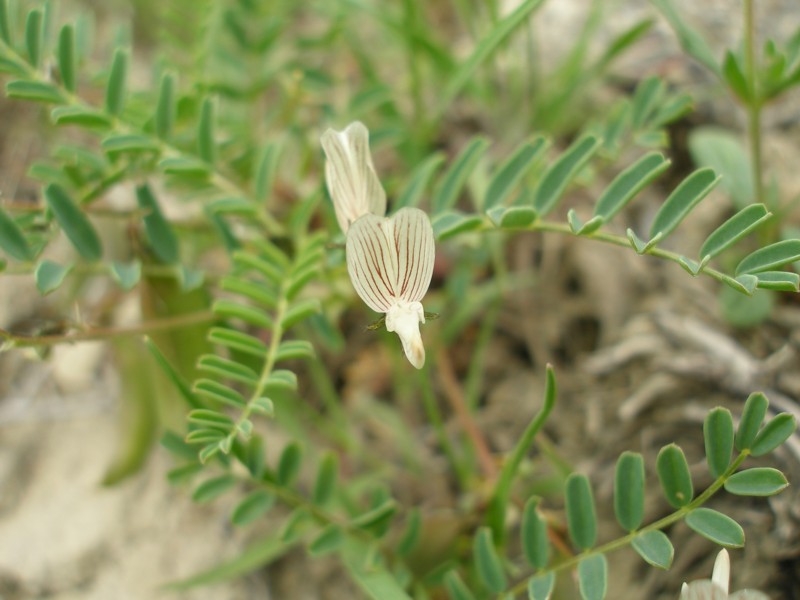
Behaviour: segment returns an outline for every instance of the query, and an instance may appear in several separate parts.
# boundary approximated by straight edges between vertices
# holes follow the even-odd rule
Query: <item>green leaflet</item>
[[[767,220],[771,215],[764,204],[751,204],[738,212],[717,228],[704,242],[698,255],[704,260],[715,256],[741,239]]]
[[[553,209],[563,194],[567,186],[599,148],[601,144],[600,140],[592,136],[585,136],[575,141],[547,170],[543,175],[535,194],[533,202],[533,207],[539,215],[544,216]]]
[[[605,555],[599,554],[582,559],[578,565],[578,579],[581,596],[584,600],[602,600],[606,597],[607,589],[607,579],[608,565]]]
[[[647,154],[619,174],[604,191],[595,205],[594,216],[600,216],[605,222],[609,222],[623,207],[633,199],[635,195],[666,170],[670,164],[661,153],[653,152]]]
[[[174,76],[170,73],[164,73],[161,78],[155,112],[155,130],[159,138],[166,140],[171,136],[175,118],[175,100],[174,96],[175,80]]]
[[[56,290],[62,284],[72,267],[71,265],[63,266],[53,261],[47,260],[42,260],[37,266],[34,275],[37,288],[42,295],[46,295]]]
[[[77,65],[74,30],[72,24],[65,24],[61,29],[59,34],[57,59],[62,82],[64,87],[69,91],[74,93],[76,89]]]
[[[475,166],[485,152],[489,145],[486,139],[479,137],[474,137],[451,164],[442,177],[434,192],[432,204],[433,214],[437,217],[444,211],[451,208],[455,203],[459,194]]]
[[[728,516],[714,510],[706,508],[698,508],[687,515],[685,521],[690,528],[704,537],[720,545],[731,548],[743,547],[745,541],[744,532],[739,524]]]
[[[113,115],[119,115],[123,110],[126,98],[127,90],[127,74],[129,61],[127,52],[118,47],[114,52],[110,73],[106,88],[105,104],[107,112]]]
[[[655,216],[650,231],[650,239],[652,240],[660,234],[662,239],[666,238],[680,223],[697,204],[716,186],[720,179],[712,169],[706,168],[696,171],[687,177],[673,191],[666,200]]]
[[[753,252],[743,259],[736,267],[735,274],[738,276],[742,274],[752,274],[764,271],[769,271],[787,264],[800,260],[800,240],[794,239],[790,239],[781,241],[759,249]]]
[[[488,527],[482,527],[477,532],[473,544],[473,557],[477,571],[478,577],[484,587],[492,593],[499,593],[506,589],[507,583],[506,577],[501,560],[495,548],[491,531]]]
[[[407,180],[407,182],[394,204],[395,208],[399,209],[407,206],[414,207],[418,206],[424,193],[434,175],[445,161],[445,155],[439,151],[429,156],[413,170]]]
[[[484,196],[482,208],[487,211],[492,208],[503,204],[511,192],[547,147],[547,140],[540,136],[532,142],[525,142],[498,168],[490,181]]]
[[[242,499],[234,508],[231,514],[231,522],[237,526],[243,526],[248,525],[255,521],[265,514],[274,505],[275,497],[264,490],[255,490]]]
[[[147,183],[136,187],[136,197],[139,208],[146,211],[143,220],[145,236],[156,257],[162,262],[168,264],[178,263],[179,257],[179,250],[177,237],[172,227],[163,214],[157,201]]]
[[[777,494],[784,490],[789,485],[787,479],[781,471],[773,468],[751,468],[734,474],[726,481],[724,486],[727,492],[737,495],[750,496],[769,496]]]
[[[576,546],[582,550],[586,550],[595,545],[597,534],[597,520],[592,491],[588,479],[585,475],[573,473],[567,479],[565,486],[566,511],[569,534]]]
[[[768,408],[768,400],[764,394],[760,392],[755,392],[748,397],[743,410],[735,438],[735,446],[738,451],[742,451],[751,448],[760,428]]]
[[[666,535],[662,531],[654,530],[640,534],[632,540],[632,546],[637,553],[649,564],[656,567],[664,569],[669,569],[672,563],[674,555],[674,548]]]
[[[638,530],[643,520],[644,514],[644,504],[645,478],[643,457],[639,453],[624,452],[617,461],[615,473],[614,500],[614,508],[617,519],[621,526],[628,531]]]
[[[67,194],[65,190],[56,184],[49,184],[45,190],[45,198],[56,219],[73,245],[83,258],[90,261],[98,261],[102,256],[102,248],[99,237],[88,219]]]
[[[548,566],[550,547],[547,535],[547,524],[538,512],[539,498],[530,498],[524,508],[520,533],[523,550],[526,559],[530,565],[537,569],[542,569]]]
[[[703,430],[705,445],[706,457],[711,475],[715,478],[719,478],[727,469],[730,463],[734,442],[734,432],[733,419],[729,410],[721,407],[717,407],[708,413],[704,422]]]
[[[667,501],[675,508],[679,508],[688,504],[693,499],[693,487],[689,470],[683,451],[676,444],[671,444],[662,448],[657,457],[657,472]]]
[[[0,246],[8,255],[17,260],[24,261],[32,260],[33,256],[32,250],[26,238],[14,219],[10,216],[2,206],[0,206]]]

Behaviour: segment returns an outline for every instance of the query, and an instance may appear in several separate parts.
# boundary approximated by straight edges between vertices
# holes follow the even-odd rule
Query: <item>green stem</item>
[[[579,554],[569,558],[551,568],[540,571],[536,575],[542,575],[558,572],[575,567],[584,559],[597,555],[603,555],[627,546],[638,536],[651,531],[661,530],[685,518],[689,513],[702,506],[723,487],[725,483],[737,470],[750,454],[749,449],[740,453],[724,473],[703,492],[690,502],[673,513],[638,530],[633,531],[624,536],[588,551]],[[515,597],[527,589],[528,577],[516,584],[509,590],[511,597]]]
[[[755,202],[765,203],[763,178],[761,113],[762,103],[758,81],[758,76],[755,52],[755,24],[753,0],[743,0],[744,30],[744,62],[745,74],[750,90],[750,97],[746,107],[747,113],[748,131],[753,179]]]

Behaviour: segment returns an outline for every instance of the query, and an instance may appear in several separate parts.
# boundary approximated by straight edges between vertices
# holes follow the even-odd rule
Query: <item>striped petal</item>
[[[417,208],[403,208],[396,213],[392,219],[395,246],[398,257],[398,278],[395,285],[395,297],[408,302],[418,302],[422,300],[430,284],[433,272],[435,253],[434,236],[432,227],[427,214]]]
[[[377,312],[386,313],[396,301],[395,290],[398,268],[398,258],[393,240],[391,220],[368,213],[355,221],[348,231],[346,243],[346,258],[349,275],[359,297],[371,308]]]
[[[383,216],[386,211],[386,195],[376,174],[369,149],[369,134],[367,128],[360,122],[354,122],[342,131],[327,130],[321,137],[321,142],[326,158],[325,172],[328,190],[333,202],[337,220],[343,232],[347,233],[351,224],[361,216],[368,214]]]

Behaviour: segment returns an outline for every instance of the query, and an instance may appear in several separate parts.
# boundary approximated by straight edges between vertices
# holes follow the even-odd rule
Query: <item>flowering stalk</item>
[[[421,301],[429,287],[433,271],[435,247],[432,226],[426,214],[417,208],[403,208],[391,217],[385,217],[386,195],[375,172],[368,146],[368,129],[356,121],[340,132],[329,129],[320,139],[327,158],[325,171],[327,184],[339,225],[346,234],[346,256],[348,272],[357,294],[371,309],[384,314],[387,331],[398,333],[406,356],[414,367],[421,369],[425,361],[425,352],[418,325],[426,321]]]

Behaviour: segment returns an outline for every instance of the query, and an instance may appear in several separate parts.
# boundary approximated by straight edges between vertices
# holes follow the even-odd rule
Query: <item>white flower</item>
[[[325,169],[326,182],[340,227],[345,234],[353,222],[365,214],[384,216],[386,211],[386,195],[376,174],[369,149],[369,134],[367,128],[360,122],[353,122],[343,131],[327,130],[321,137],[321,143],[327,159]]]
[[[752,590],[742,590],[732,594],[728,595],[730,570],[730,560],[727,550],[723,549],[718,553],[713,570],[711,580],[700,580],[687,584],[683,583],[680,600],[769,600],[768,596],[760,591]]]
[[[398,333],[406,356],[414,367],[421,370],[425,361],[425,352],[418,325],[426,321],[421,301],[429,287],[433,271],[435,246],[432,226],[426,214],[417,208],[403,208],[390,218],[367,214],[357,219],[348,230],[346,245],[346,256],[348,271],[356,292],[367,305],[377,312],[386,313],[386,330]]]

